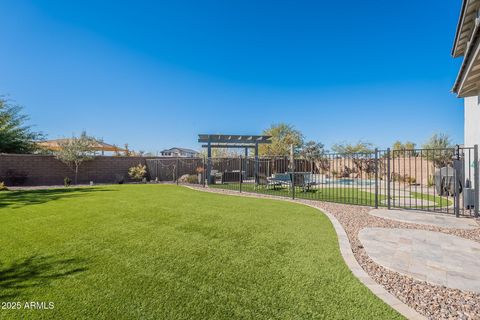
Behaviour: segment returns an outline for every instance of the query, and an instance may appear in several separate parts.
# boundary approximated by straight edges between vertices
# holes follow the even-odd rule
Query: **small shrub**
[[[431,174],[428,178],[427,182],[427,186],[430,187],[434,186],[435,184],[434,179],[432,175]]]
[[[187,183],[190,175],[189,174],[185,174],[181,176],[180,176],[178,180],[179,183]]]
[[[71,185],[72,181],[69,177],[65,177],[64,180],[64,185],[65,187],[69,187]]]
[[[117,184],[123,184],[125,180],[124,176],[119,174],[115,174],[114,178],[114,182]]]
[[[7,191],[8,189],[5,185],[5,183],[4,182],[0,182],[0,191]]]
[[[143,180],[146,175],[147,171],[146,170],[146,166],[141,164],[138,165],[130,168],[129,169],[128,173],[131,179],[139,181]]]
[[[187,179],[187,183],[193,184],[197,184],[198,182],[198,175],[189,175]]]
[[[346,166],[344,166],[344,169],[340,171],[337,175],[337,177],[342,178],[348,178],[353,171],[352,169]]]
[[[394,172],[394,173],[391,174],[391,178],[392,182],[397,182],[401,180],[400,178],[401,178],[400,174]]]
[[[13,170],[9,169],[11,170],[7,170],[6,175],[5,173],[6,180],[9,184],[14,186],[19,185],[23,185],[27,179],[28,175],[27,173],[23,171],[19,171]]]
[[[406,176],[404,180],[405,180],[404,182],[409,184],[411,185],[416,183],[416,178],[410,176]]]

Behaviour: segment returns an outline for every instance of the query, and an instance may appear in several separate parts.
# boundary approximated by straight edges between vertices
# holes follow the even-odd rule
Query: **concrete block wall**
[[[27,186],[50,185],[62,185],[65,177],[68,177],[74,180],[74,172],[66,165],[51,155],[28,155],[6,154],[0,154],[0,181],[7,181],[7,172],[11,170],[18,173],[24,172],[28,177],[23,185]],[[133,166],[140,164],[146,165],[145,157],[130,157],[98,156],[94,160],[83,163],[79,168],[78,183],[88,183],[93,180],[96,183],[114,183],[117,175],[123,176],[126,181],[130,181],[128,175],[128,169]]]

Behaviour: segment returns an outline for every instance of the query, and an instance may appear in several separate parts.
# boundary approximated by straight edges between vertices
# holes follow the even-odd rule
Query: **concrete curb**
[[[401,301],[373,280],[363,269],[356,260],[351,248],[348,237],[340,222],[336,219],[334,215],[320,207],[314,206],[308,203],[298,200],[289,199],[276,196],[260,195],[253,193],[244,192],[240,193],[235,193],[228,191],[207,188],[207,189],[189,186],[184,186],[187,188],[203,192],[217,193],[218,194],[256,198],[264,198],[285,201],[305,205],[323,212],[330,220],[337,234],[340,251],[345,262],[353,274],[374,294],[383,301],[405,317],[413,320],[428,319]]]

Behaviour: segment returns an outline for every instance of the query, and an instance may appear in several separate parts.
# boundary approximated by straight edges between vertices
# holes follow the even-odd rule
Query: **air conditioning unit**
[[[475,189],[471,188],[465,188],[464,191],[464,205],[466,209],[473,209],[475,205]]]

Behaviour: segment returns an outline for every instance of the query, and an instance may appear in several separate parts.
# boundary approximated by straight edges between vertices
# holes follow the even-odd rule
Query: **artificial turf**
[[[0,318],[59,319],[394,319],[402,317],[375,296],[353,276],[340,255],[335,232],[328,218],[315,209],[301,205],[272,200],[244,198],[199,192],[182,187],[162,185],[117,185],[113,186],[0,192],[0,302],[54,302],[54,308],[47,310],[0,310]]]

